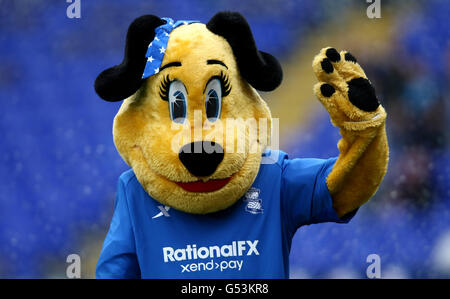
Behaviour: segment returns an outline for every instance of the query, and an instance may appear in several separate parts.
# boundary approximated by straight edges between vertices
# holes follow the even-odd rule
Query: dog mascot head
[[[124,101],[114,120],[113,131],[115,145],[124,160],[133,170],[138,180],[150,196],[163,204],[189,213],[204,214],[222,210],[232,205],[249,189],[258,172],[262,154],[269,141],[271,126],[271,112],[256,90],[270,91],[278,87],[282,79],[282,71],[279,63],[274,57],[257,49],[249,25],[239,13],[223,12],[217,14],[206,24],[189,21],[174,22],[170,19],[147,15],[137,18],[129,27],[126,40],[125,54],[122,63],[103,71],[96,79],[95,88],[100,97],[107,101]]]

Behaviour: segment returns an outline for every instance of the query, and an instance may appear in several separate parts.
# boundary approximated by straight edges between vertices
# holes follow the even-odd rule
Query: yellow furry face
[[[190,213],[204,214],[224,209],[236,202],[250,187],[258,173],[262,152],[267,144],[271,128],[271,117],[268,107],[258,94],[241,76],[231,48],[225,39],[209,31],[204,24],[196,23],[175,28],[171,33],[160,72],[148,78],[136,93],[124,101],[114,120],[113,132],[115,145],[123,158],[132,168],[142,186],[154,199],[165,205]],[[213,173],[208,175],[194,175],[180,159],[180,152],[186,144],[201,142],[214,142],[223,148],[223,158]],[[212,80],[222,77],[227,79],[229,93],[224,93],[221,103],[220,120],[214,121],[208,119],[206,111],[207,88]],[[165,93],[169,92],[168,82],[179,82],[174,86],[184,89],[186,107],[184,122],[177,122],[172,119],[170,111],[170,100],[164,99]],[[229,130],[231,123],[238,119],[245,120],[255,120],[258,135],[267,137],[253,139],[248,128]],[[260,120],[265,120],[268,126],[260,126]],[[199,191],[191,186],[202,186]],[[245,145],[240,150],[237,145]],[[197,163],[207,163],[203,159]]]

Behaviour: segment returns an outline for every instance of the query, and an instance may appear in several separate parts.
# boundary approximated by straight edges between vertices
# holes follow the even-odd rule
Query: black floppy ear
[[[243,16],[236,12],[219,12],[206,24],[207,28],[212,32],[225,38],[230,45],[237,62],[242,77],[252,86],[256,89],[262,91],[272,91],[280,85],[283,78],[282,69],[276,58],[269,54],[258,50],[255,43],[251,30],[247,22]]]
[[[107,101],[120,101],[134,94],[140,87],[143,81],[142,76],[146,63],[146,53],[149,43],[154,39],[155,33],[155,28],[167,22],[154,15],[145,15],[136,19],[130,24],[127,35],[124,58],[121,64],[112,67],[105,70],[96,78],[95,85],[95,89],[98,95],[103,99]]]

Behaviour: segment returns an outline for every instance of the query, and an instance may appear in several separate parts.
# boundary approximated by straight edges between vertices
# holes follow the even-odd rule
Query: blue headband
[[[147,61],[142,78],[143,79],[147,78],[153,75],[158,73],[162,63],[167,46],[170,32],[174,29],[182,25],[187,25],[199,21],[177,21],[175,24],[172,19],[168,18],[161,18],[166,21],[166,24],[160,26],[155,29],[155,37],[153,41],[149,44],[146,54]]]

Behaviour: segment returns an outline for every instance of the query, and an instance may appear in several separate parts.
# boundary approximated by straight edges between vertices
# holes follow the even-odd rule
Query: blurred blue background
[[[81,18],[68,19],[66,1],[0,0],[0,94],[2,106],[0,117],[0,183],[0,277],[11,278],[65,277],[66,256],[73,253],[81,255],[83,277],[94,277],[95,266],[112,214],[117,179],[128,167],[121,159],[112,142],[112,120],[121,103],[108,103],[99,99],[93,88],[94,79],[104,69],[121,62],[127,28],[134,18],[144,14],[152,14],[180,19],[197,19],[205,23],[219,10],[241,11],[251,25],[258,47],[278,57],[284,66],[286,80],[276,92],[263,95],[280,123],[280,146],[292,157],[328,157],[337,155],[338,130],[331,126],[328,116],[312,94],[313,75],[311,65],[313,55],[323,47],[330,45],[351,51],[358,59],[373,83],[388,114],[387,126],[391,155],[388,173],[379,191],[348,225],[322,224],[300,228],[294,239],[291,254],[291,278],[329,278],[366,278],[367,256],[372,253],[381,256],[381,277],[416,278],[450,277],[450,186],[449,113],[450,33],[448,21],[450,6],[449,1],[381,1],[382,19],[369,19],[366,14],[367,3],[363,1],[305,1],[257,0],[239,1],[173,0],[81,1]]]

